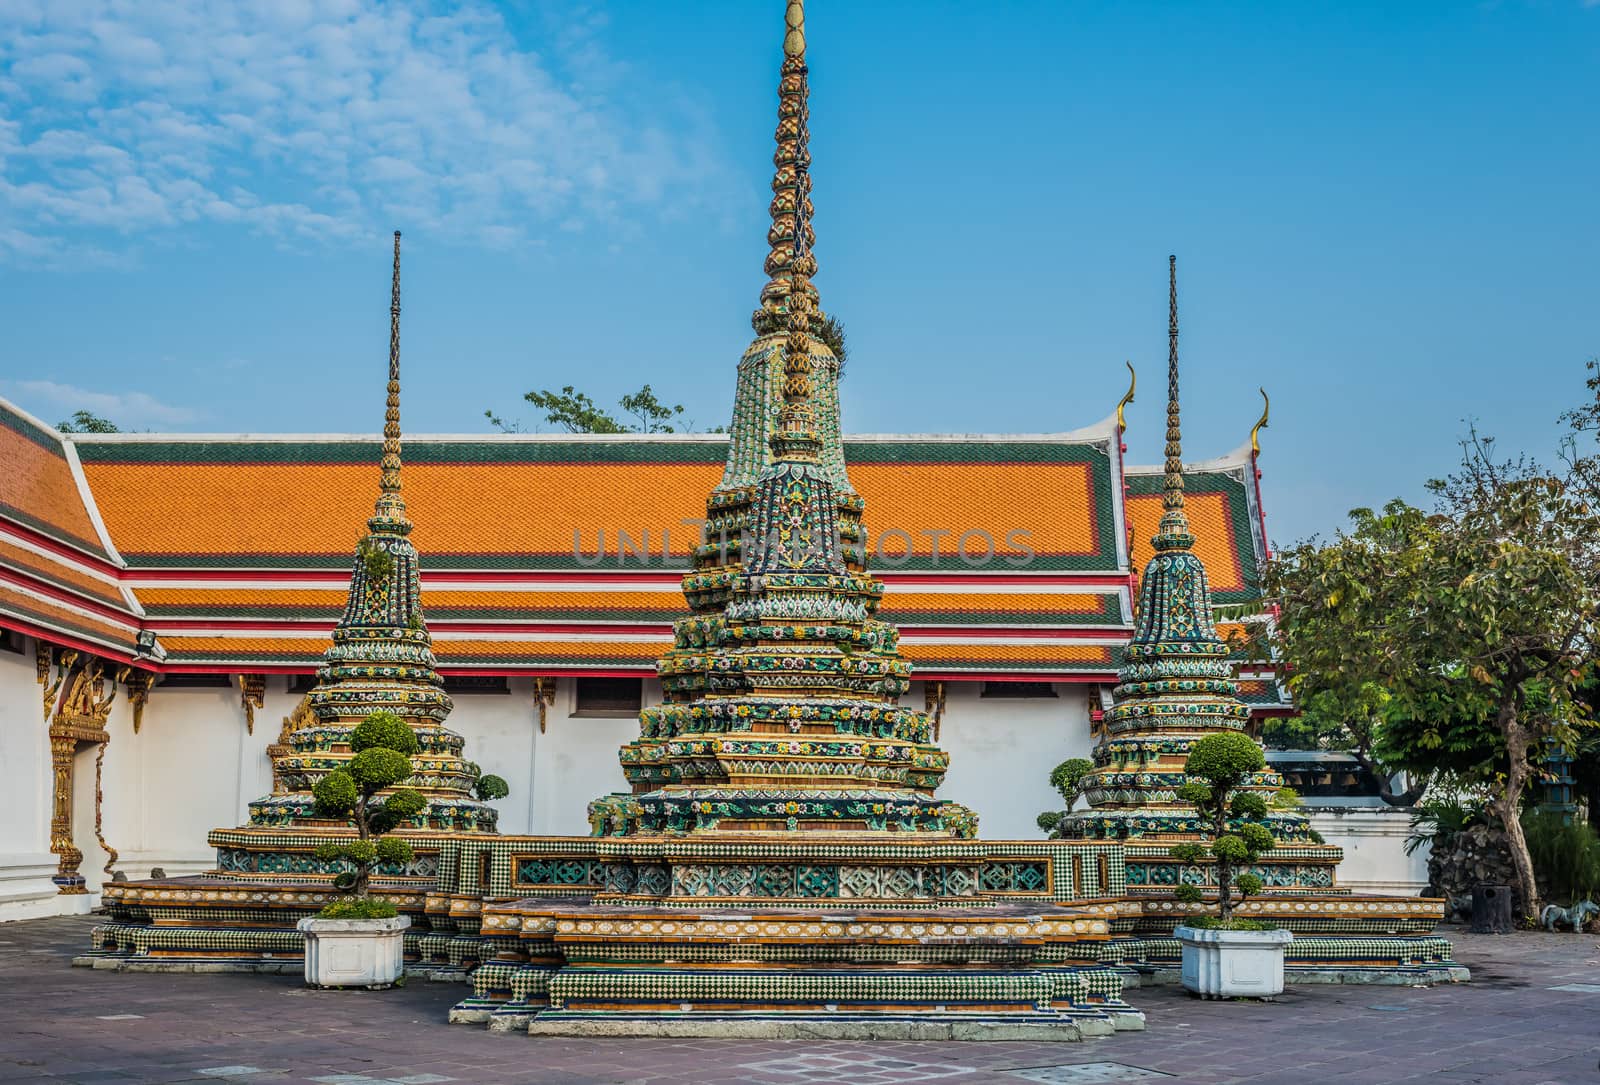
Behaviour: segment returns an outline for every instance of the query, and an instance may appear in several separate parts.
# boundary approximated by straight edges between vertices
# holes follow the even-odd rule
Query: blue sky
[[[1600,5],[1582,0],[1481,3],[1204,4],[812,0],[808,10],[819,289],[852,338],[845,421],[851,431],[1060,432],[1103,418],[1125,388],[1124,357],[1140,368],[1144,390],[1130,413],[1133,459],[1159,458],[1167,252],[1180,254],[1187,454],[1204,459],[1240,444],[1259,411],[1258,384],[1274,397],[1263,462],[1270,532],[1280,542],[1336,527],[1348,507],[1422,495],[1421,481],[1448,468],[1467,417],[1511,447],[1547,453],[1600,345],[1600,125]],[[480,432],[485,407],[538,424],[518,403],[526,389],[574,383],[605,403],[648,380],[705,428],[724,421],[762,274],[782,0],[409,5],[357,0],[148,3],[0,3],[0,393],[52,421],[85,404],[133,428],[283,432],[376,430],[387,339],[388,229],[406,231],[406,427],[417,432]]]

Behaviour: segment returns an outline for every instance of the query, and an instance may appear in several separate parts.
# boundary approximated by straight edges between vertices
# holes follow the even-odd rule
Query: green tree
[[[546,389],[526,393],[524,399],[543,412],[545,421],[570,433],[597,433],[602,434],[676,432],[682,421],[685,409],[681,404],[667,404],[660,399],[648,383],[635,392],[623,395],[619,401],[620,409],[633,420],[625,422],[593,401],[591,397],[569,385],[557,392]],[[490,425],[504,432],[522,432],[521,424],[498,416],[490,409],[483,412]]]
[[[1059,828],[1065,817],[1073,811],[1078,797],[1078,786],[1081,780],[1093,771],[1093,762],[1084,758],[1072,758],[1061,763],[1050,773],[1050,781],[1065,803],[1065,811],[1047,811],[1040,814],[1036,820],[1038,827],[1052,838],[1059,837]]]
[[[1275,841],[1265,821],[1269,811],[1268,801],[1258,792],[1247,790],[1253,776],[1262,772],[1266,762],[1261,748],[1248,736],[1232,731],[1208,735],[1191,745],[1184,770],[1188,780],[1178,788],[1178,798],[1193,805],[1206,825],[1209,843],[1180,845],[1171,851],[1180,862],[1195,863],[1208,854],[1215,860],[1218,889],[1219,920],[1224,927],[1233,925],[1234,891],[1243,899],[1262,890],[1262,882],[1256,874],[1239,872],[1275,846]],[[1204,897],[1198,886],[1183,884],[1173,894],[1181,901],[1197,903]]]
[[[58,423],[57,430],[66,433],[117,433],[122,431],[116,424],[87,410],[81,409],[74,412],[69,419]]]
[[[1522,802],[1545,749],[1554,745],[1576,748],[1589,710],[1575,695],[1590,673],[1595,615],[1600,602],[1600,505],[1585,479],[1594,464],[1572,452],[1565,472],[1550,472],[1525,459],[1498,460],[1491,440],[1472,432],[1464,442],[1461,467],[1454,475],[1428,484],[1440,504],[1433,516],[1396,501],[1379,516],[1357,509],[1354,531],[1324,548],[1309,544],[1280,555],[1266,582],[1279,611],[1277,639],[1297,697],[1326,695],[1339,705],[1378,704],[1369,720],[1369,754],[1387,765],[1487,786],[1495,816],[1506,832],[1524,914],[1535,915],[1540,899],[1520,815]]]
[[[672,421],[682,417],[685,408],[680,404],[668,405],[661,402],[647,382],[638,392],[622,396],[619,402],[623,410],[637,420],[626,428],[633,432],[648,433],[663,432],[670,433],[675,431]]]
[[[848,353],[848,344],[846,332],[842,322],[836,315],[827,315],[823,321],[819,331],[818,336],[834,355],[838,364],[838,375],[841,380],[844,376]]]
[[[349,900],[332,904],[324,912],[334,917],[384,918],[396,914],[392,905],[370,899],[370,876],[376,867],[387,864],[403,867],[414,859],[413,848],[402,838],[386,835],[424,810],[426,798],[415,789],[394,787],[411,776],[413,768],[410,758],[420,748],[415,733],[399,716],[383,710],[369,714],[350,734],[350,746],[355,755],[342,767],[323,776],[312,789],[316,811],[321,817],[353,820],[358,833],[355,841],[323,844],[315,852],[317,858],[326,862],[343,861],[352,868],[337,875],[334,887],[349,893]],[[380,802],[375,801],[380,793],[395,788]]]

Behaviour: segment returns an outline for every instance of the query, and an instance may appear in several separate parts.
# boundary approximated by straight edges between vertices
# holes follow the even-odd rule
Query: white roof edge
[[[101,515],[88,483],[75,447],[71,441],[63,442],[63,450],[80,499],[102,546],[112,562],[125,569],[126,564],[113,542]],[[137,612],[142,615],[143,609],[130,599]]]
[[[1199,461],[1184,461],[1184,471],[1205,472],[1235,471],[1247,467],[1250,461],[1250,446],[1248,442],[1221,456]],[[1165,469],[1163,465],[1127,465],[1124,472],[1131,475],[1162,475]]]
[[[0,397],[0,405],[20,416],[26,421],[38,427],[53,436],[59,445],[65,446],[70,439],[53,425],[46,422],[7,398]]]
[[[679,434],[409,434],[402,437],[403,445],[452,442],[475,442],[499,444],[584,443],[602,444],[675,443],[726,443],[730,435],[711,433]],[[118,433],[71,435],[76,444],[203,443],[228,442],[253,443],[328,443],[343,442],[382,443],[380,433],[332,434],[185,433]],[[1103,423],[1075,431],[1056,433],[917,433],[842,434],[844,440],[852,442],[881,443],[913,441],[927,443],[1014,443],[1020,441],[1067,444],[1093,443],[1113,437],[1114,417],[1109,428]]]

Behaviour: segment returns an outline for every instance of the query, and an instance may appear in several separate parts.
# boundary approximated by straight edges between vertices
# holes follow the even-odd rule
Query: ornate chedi
[[[1066,816],[1065,835],[1175,845],[1191,841],[1202,828],[1193,808],[1176,797],[1186,778],[1182,769],[1193,741],[1220,730],[1246,731],[1250,709],[1240,700],[1232,649],[1220,637],[1213,618],[1206,570],[1194,550],[1195,539],[1185,512],[1180,417],[1175,257],[1169,261],[1169,375],[1162,518],[1152,542],[1155,552],[1142,574],[1134,631],[1104,723],[1105,738],[1094,753],[1095,769],[1078,784],[1091,809]],[[1291,870],[1260,870],[1267,886],[1318,889],[1331,887],[1339,849],[1320,845],[1306,816],[1292,810],[1273,810],[1268,821],[1281,850],[1292,845],[1298,854]],[[1130,890],[1170,891],[1176,879],[1140,877],[1152,867],[1142,866],[1139,873],[1130,870]],[[1269,770],[1259,773],[1246,787],[1272,800],[1284,785],[1280,776]]]
[[[416,829],[494,831],[496,810],[472,797],[479,769],[462,757],[463,738],[443,725],[453,705],[437,672],[421,604],[419,563],[402,494],[399,343],[400,289],[400,234],[396,232],[391,307],[391,341],[379,493],[366,537],[358,543],[347,604],[307,702],[315,721],[285,735],[287,749],[274,756],[274,778],[284,790],[250,804],[251,825],[278,826],[315,822],[311,793],[317,781],[353,756],[348,744],[350,731],[368,714],[384,709],[404,719],[418,736],[420,750],[412,759],[417,773],[405,784],[427,796],[428,806],[414,821]]]
[[[622,748],[621,761],[633,794],[600,799],[590,812],[597,833],[614,835],[715,830],[863,830],[972,836],[975,820],[965,808],[932,797],[947,768],[948,756],[929,743],[929,717],[899,704],[911,669],[898,653],[898,630],[875,617],[883,586],[865,571],[861,534],[862,501],[850,485],[839,436],[838,362],[821,339],[811,213],[803,7],[790,3],[781,77],[766,285],[752,322],[759,336],[739,364],[735,414],[725,474],[708,501],[706,537],[683,588],[693,614],[675,624],[674,647],[658,665],[667,703],[642,712],[640,739]]]
[[[318,674],[318,683],[285,722],[283,731],[267,750],[273,762],[274,793],[250,803],[249,825],[211,831],[207,841],[217,849],[218,870],[202,877],[106,885],[103,898],[114,920],[95,931],[95,945],[100,954],[189,967],[229,962],[252,968],[297,967],[303,944],[293,924],[338,895],[331,885],[343,862],[316,858],[318,845],[353,833],[350,823],[318,816],[311,793],[318,779],[351,759],[350,732],[367,714],[384,709],[407,721],[420,739],[414,776],[405,783],[427,797],[427,806],[400,831],[417,853],[406,867],[380,867],[376,890],[413,917],[414,930],[407,935],[409,952],[461,962],[468,949],[453,944],[458,932],[446,914],[431,924],[425,913],[443,859],[460,839],[494,833],[497,811],[473,796],[479,768],[462,758],[463,738],[443,725],[452,705],[437,672],[421,604],[419,564],[402,495],[399,344],[401,235],[395,233],[390,347],[379,493],[366,535],[357,547],[348,600]]]
[[[1109,952],[1136,966],[1175,964],[1178,944],[1170,937],[1175,918],[1211,907],[1175,903],[1171,894],[1178,883],[1198,885],[1209,899],[1216,891],[1215,863],[1179,861],[1171,850],[1206,833],[1193,807],[1177,798],[1190,746],[1210,733],[1248,730],[1249,709],[1240,699],[1233,652],[1215,628],[1206,573],[1185,511],[1180,416],[1175,256],[1169,259],[1169,378],[1162,517],[1140,585],[1135,624],[1091,771],[1077,785],[1090,809],[1065,815],[1057,829],[1064,837],[1122,842],[1127,895],[1143,907],[1131,930],[1146,936],[1122,941]],[[1335,884],[1341,849],[1324,844],[1303,812],[1281,805],[1267,815],[1276,846],[1248,870],[1262,878],[1264,893],[1243,905],[1241,913],[1271,920],[1302,933],[1289,948],[1287,960],[1303,974],[1339,978],[1352,969],[1365,970],[1365,981],[1380,978],[1458,979],[1465,974],[1449,963],[1450,945],[1442,939],[1424,937],[1443,916],[1439,901],[1355,897]],[[1245,785],[1272,803],[1283,787],[1283,779],[1269,768]]]
[[[928,714],[899,704],[911,675],[894,627],[875,616],[883,587],[864,568],[861,500],[849,484],[839,435],[836,360],[821,340],[811,217],[803,4],[787,0],[767,284],[754,323],[758,338],[741,360],[727,470],[708,501],[708,532],[682,585],[691,608],[659,666],[666,702],[641,712],[641,736],[620,751],[630,792],[601,797],[589,809],[594,836],[582,842],[512,843],[510,882],[522,898],[484,903],[481,929],[497,955],[473,973],[474,993],[451,1016],[539,1033],[784,1035],[799,1022],[826,1020],[835,1035],[1071,1038],[1143,1023],[1120,999],[1120,977],[1097,959],[1117,911],[1115,847],[1096,843],[989,844],[975,840],[976,819],[967,808],[935,798],[949,758],[931,742]]]

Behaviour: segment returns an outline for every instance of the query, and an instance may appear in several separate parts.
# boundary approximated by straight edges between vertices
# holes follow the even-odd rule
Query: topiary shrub
[[[1064,811],[1047,811],[1040,814],[1035,823],[1048,837],[1057,838],[1067,816],[1072,812],[1078,797],[1078,783],[1093,771],[1093,762],[1084,758],[1073,758],[1062,762],[1053,769],[1050,775],[1050,783],[1062,797],[1066,807]]]
[[[493,774],[478,776],[474,786],[474,792],[477,798],[482,801],[491,801],[504,798],[510,793],[509,785],[502,777]]]
[[[315,852],[317,859],[327,862],[343,861],[354,867],[337,875],[333,884],[349,896],[322,909],[325,918],[387,918],[397,914],[392,904],[369,897],[371,871],[380,864],[404,866],[414,860],[414,851],[405,840],[385,835],[422,811],[427,800],[414,789],[398,788],[379,803],[376,796],[409,778],[414,770],[409,756],[418,750],[418,741],[412,729],[395,713],[380,711],[369,714],[351,732],[350,744],[356,755],[342,768],[329,773],[316,783],[312,793],[316,811],[321,817],[353,819],[358,833],[356,841],[323,844]]]
[[[1251,738],[1236,732],[1224,732],[1202,738],[1192,745],[1184,768],[1189,780],[1178,789],[1178,798],[1193,805],[1210,832],[1210,843],[1181,845],[1172,849],[1173,856],[1183,863],[1195,863],[1209,852],[1217,867],[1219,915],[1215,924],[1227,929],[1261,929],[1259,925],[1242,926],[1253,921],[1233,919],[1235,890],[1242,900],[1261,891],[1263,882],[1254,873],[1237,873],[1276,845],[1266,820],[1270,805],[1260,793],[1242,789],[1248,779],[1266,766],[1262,750]],[[1184,884],[1174,891],[1175,900],[1197,904],[1204,896],[1197,886]]]

